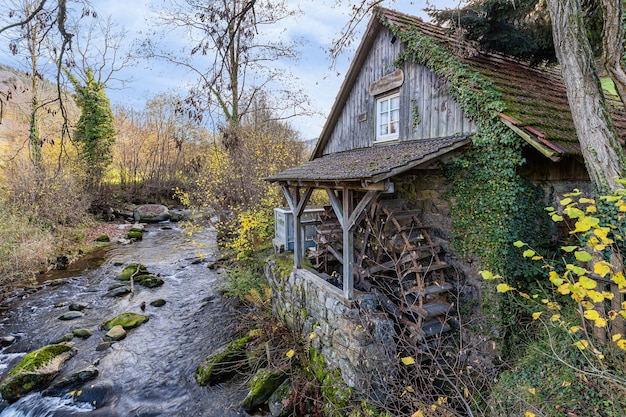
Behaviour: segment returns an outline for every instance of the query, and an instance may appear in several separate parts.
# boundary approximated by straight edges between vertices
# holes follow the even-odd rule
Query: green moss
[[[212,385],[221,382],[230,377],[238,371],[238,369],[246,365],[246,348],[250,340],[250,337],[243,337],[230,342],[207,357],[202,365],[197,368],[195,374],[195,378],[198,385]]]
[[[109,330],[115,326],[120,325],[126,330],[134,328],[148,321],[150,317],[132,312],[124,312],[111,319],[106,321],[102,323],[101,327],[105,330]]]
[[[104,234],[99,236],[94,240],[97,242],[110,242],[110,239],[108,235]]]
[[[241,407],[247,411],[253,411],[267,401],[269,398],[276,390],[287,378],[287,374],[282,370],[264,368],[260,368],[255,374],[248,383],[249,392],[242,402]]]
[[[325,360],[321,352],[317,349],[309,348],[309,364],[310,370],[315,377],[321,384],[321,391],[324,401],[324,415],[331,417],[341,417],[345,415],[345,410],[349,407],[353,392],[353,389],[347,386],[342,377],[339,369],[329,370],[326,365]]]
[[[134,274],[147,274],[149,273],[145,265],[139,264],[128,264],[123,270],[117,277],[116,279],[122,281],[129,281],[131,276]]]
[[[163,285],[164,281],[161,279],[150,274],[143,274],[135,277],[134,281],[140,285],[144,286],[148,288],[154,288]]]
[[[129,239],[142,240],[143,234],[143,232],[141,231],[137,231],[131,230],[127,232],[126,237]]]
[[[61,364],[75,353],[75,349],[66,344],[54,344],[45,346],[26,355],[19,364],[9,371],[5,376],[0,387],[0,393],[5,400],[12,402],[20,398],[27,393],[46,384],[55,376]],[[58,358],[60,361],[53,366],[49,366]]]

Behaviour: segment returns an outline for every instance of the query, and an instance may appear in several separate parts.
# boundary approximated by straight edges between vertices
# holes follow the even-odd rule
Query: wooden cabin
[[[449,202],[445,195],[449,188],[440,172],[441,165],[472,147],[472,137],[484,122],[482,117],[497,117],[497,122],[514,132],[525,148],[524,175],[556,196],[588,181],[573,124],[565,90],[559,74],[551,69],[533,67],[501,55],[481,52],[471,44],[459,41],[444,29],[399,12],[379,8],[374,13],[329,115],[311,158],[303,164],[266,178],[282,187],[293,214],[295,231],[302,229],[301,216],[314,189],[326,190],[330,204],[318,227],[317,246],[305,252],[302,233],[295,234],[294,267],[300,270],[305,255],[310,258],[319,277],[340,286],[346,302],[355,299],[355,291],[375,291],[383,297],[378,299],[387,311],[401,315],[420,341],[445,329],[450,306],[447,294],[453,286],[458,267],[449,272],[449,258],[454,258],[449,240],[450,233]],[[454,100],[453,75],[410,60],[400,60],[412,35],[426,37],[457,58],[471,74],[476,74],[491,83],[498,94],[485,112],[470,108],[472,101]],[[614,122],[622,140],[626,138],[626,115],[616,100],[612,107]]]

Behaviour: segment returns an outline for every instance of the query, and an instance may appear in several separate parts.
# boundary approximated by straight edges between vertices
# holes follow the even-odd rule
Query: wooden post
[[[344,297],[349,300],[354,299],[354,279],[353,275],[354,265],[354,236],[348,220],[352,213],[352,201],[353,191],[347,187],[344,187],[343,192],[343,221],[342,225],[343,233],[343,287]]]
[[[305,188],[304,194],[300,197],[300,186],[293,187],[293,191],[287,184],[280,184],[293,216],[294,249],[294,267],[297,269],[301,268],[305,253],[304,236],[304,232],[301,226],[301,216],[313,191],[312,187]]]

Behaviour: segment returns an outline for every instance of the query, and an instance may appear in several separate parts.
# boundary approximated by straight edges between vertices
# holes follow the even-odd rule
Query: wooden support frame
[[[305,246],[304,244],[305,238],[301,223],[301,217],[305,207],[313,192],[313,187],[305,187],[302,196],[301,194],[301,186],[290,187],[284,184],[280,184],[288,204],[293,214],[294,248],[294,267],[298,269],[302,268],[302,264],[305,254]]]

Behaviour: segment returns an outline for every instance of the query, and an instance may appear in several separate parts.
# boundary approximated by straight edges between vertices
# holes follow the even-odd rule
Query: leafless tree
[[[237,142],[236,130],[244,116],[253,110],[252,104],[261,92],[271,93],[273,114],[285,118],[304,113],[308,99],[304,93],[295,88],[287,70],[276,65],[277,61],[297,59],[296,42],[283,41],[280,37],[279,24],[297,13],[282,0],[238,0],[234,1],[220,0],[203,1],[197,0],[175,0],[170,7],[159,11],[159,17],[170,39],[176,34],[185,33],[185,40],[180,51],[164,51],[150,39],[143,43],[144,50],[149,56],[161,58],[187,69],[198,77],[198,83],[190,89],[190,94],[185,103],[185,110],[197,120],[207,115],[219,115],[213,121],[224,133],[225,142]]]

